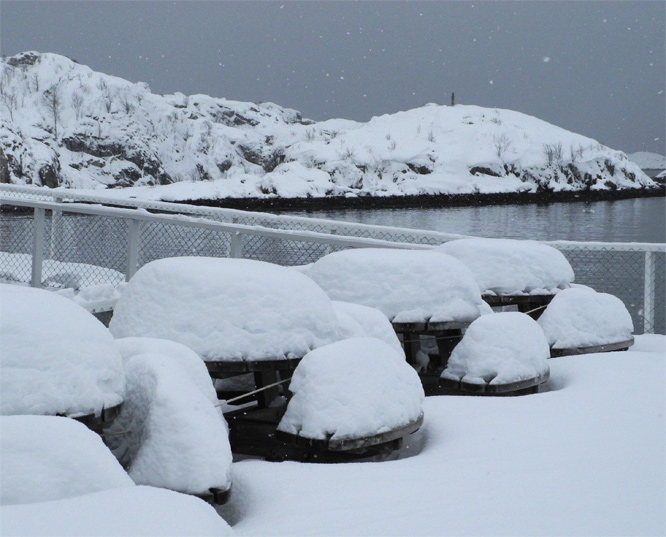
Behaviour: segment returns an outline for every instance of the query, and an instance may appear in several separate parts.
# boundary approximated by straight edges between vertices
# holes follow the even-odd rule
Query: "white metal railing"
[[[206,230],[224,235],[229,243],[225,251],[218,255],[233,257],[251,257],[254,253],[244,243],[245,239],[288,242],[300,245],[324,245],[328,248],[373,247],[424,248],[464,236],[432,231],[342,222],[304,217],[287,216],[218,208],[210,208],[164,202],[114,198],[108,195],[84,194],[58,189],[53,190],[13,185],[0,185],[0,205],[29,208],[34,211],[31,252],[32,264],[31,285],[41,286],[45,248],[52,252],[58,251],[58,241],[62,233],[62,214],[69,213],[126,221],[127,240],[123,271],[128,280],[140,265],[140,252],[142,247],[141,226],[149,225]],[[642,280],[642,292],[633,294],[630,301],[641,301],[637,308],[643,330],[648,333],[654,330],[656,313],[664,304],[664,274],[656,265],[666,251],[666,245],[649,243],[617,243],[558,241],[543,241],[562,251],[570,258],[579,254],[592,255],[608,253],[620,255],[629,254],[642,260],[640,269],[633,267],[634,277]],[[601,259],[597,262],[608,276],[618,270],[607,266],[608,260]],[[45,242],[45,233],[47,210],[50,214],[50,241]],[[315,260],[303,257],[301,263]]]

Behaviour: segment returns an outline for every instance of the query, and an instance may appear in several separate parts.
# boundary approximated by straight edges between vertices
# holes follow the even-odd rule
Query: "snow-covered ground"
[[[217,509],[231,523],[237,535],[336,535],[416,536],[421,535],[664,535],[666,529],[664,385],[666,342],[665,336],[639,336],[632,351],[550,359],[551,376],[540,394],[505,398],[454,396],[427,397],[424,404],[425,420],[423,427],[409,439],[396,460],[373,463],[322,465],[289,462],[277,463],[246,459],[231,466],[235,490],[230,503]]]
[[[642,335],[630,351],[549,359],[551,376],[541,393],[518,397],[429,396],[424,402],[425,422],[390,461],[338,464],[273,463],[248,459],[232,463],[234,489],[229,503],[216,510],[233,527],[235,535],[336,535],[416,536],[421,535],[664,535],[666,518],[665,383],[666,336]],[[2,506],[0,513],[2,535],[225,535],[226,526],[211,519],[211,511],[200,500],[148,487],[126,487],[50,502]],[[5,479],[16,467],[2,465]]]
[[[431,104],[416,109],[375,117],[366,123],[340,119],[315,122],[303,118],[299,112],[270,103],[255,104],[199,95],[154,95],[146,85],[99,73],[57,54],[26,52],[1,61],[4,106],[0,107],[0,182],[91,189],[115,188],[112,195],[167,200],[233,198],[291,198],[370,195],[381,196],[594,190],[656,186],[624,153],[608,148],[593,140],[519,112],[462,105],[446,106]]]

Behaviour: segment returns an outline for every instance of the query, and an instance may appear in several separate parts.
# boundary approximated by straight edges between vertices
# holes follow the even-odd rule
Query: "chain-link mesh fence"
[[[122,282],[128,270],[129,242],[129,227],[127,218],[76,214],[65,211],[47,211],[44,226],[44,259],[41,277],[42,285],[50,287],[80,287]],[[622,248],[613,245],[588,247],[581,243],[551,243],[563,252],[573,267],[577,282],[617,296],[624,302],[633,318],[636,333],[649,332],[666,333],[666,253],[663,247],[647,250],[639,246]],[[267,229],[315,232],[330,236],[368,238],[415,244],[438,244],[456,236],[437,232],[362,225],[297,217],[282,217],[260,213],[187,207],[189,216],[201,216],[213,221],[255,226]],[[137,266],[156,259],[184,255],[225,257],[232,255],[232,232],[228,230],[210,229],[146,220],[139,223]],[[289,266],[309,264],[330,252],[350,246],[323,243],[316,237],[269,237],[255,234],[243,228],[239,246],[240,256]],[[29,283],[32,275],[33,216],[25,210],[0,214],[0,280]],[[163,202],[154,202],[155,210],[179,209]],[[646,287],[648,292],[648,309],[645,301]],[[5,198],[5,208],[11,205]]]

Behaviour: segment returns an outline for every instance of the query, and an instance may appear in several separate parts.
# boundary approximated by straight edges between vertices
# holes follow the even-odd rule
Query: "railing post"
[[[646,251],[645,256],[644,296],[643,311],[643,329],[644,333],[654,333],[655,327],[655,281],[656,275],[655,256],[653,251]]]
[[[62,241],[63,225],[63,214],[61,210],[51,210],[51,223],[50,246],[50,258],[54,260],[59,260],[57,255]],[[54,201],[59,204],[63,202],[63,197],[57,197]]]
[[[230,242],[229,253],[229,258],[243,258],[243,243],[242,245],[243,234],[240,232],[234,232],[231,236]]]
[[[43,262],[44,256],[44,237],[45,215],[45,209],[41,208],[35,208],[34,210],[33,227],[32,262],[31,285],[33,287],[41,287]]]
[[[138,267],[138,260],[140,240],[140,223],[138,220],[128,219],[128,239],[127,256],[126,277],[126,281],[129,281],[136,272]]]

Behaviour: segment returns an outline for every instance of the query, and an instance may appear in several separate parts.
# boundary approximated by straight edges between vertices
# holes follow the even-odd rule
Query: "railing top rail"
[[[56,189],[48,189],[41,187],[0,184],[0,193],[7,194],[0,197],[0,203],[12,204],[24,206],[34,206],[24,202],[30,201],[39,202],[39,198],[72,200],[62,204],[56,204],[53,208],[44,206],[49,209],[69,211],[73,203],[80,202],[129,207],[147,210],[151,209],[160,211],[194,215],[199,218],[203,216],[221,217],[228,221],[238,218],[262,219],[267,223],[299,223],[310,226],[317,225],[340,232],[346,230],[360,230],[404,235],[444,242],[470,236],[417,229],[365,224],[306,217],[280,215],[231,209],[199,206],[186,204],[115,197],[109,192],[92,194],[60,188]],[[538,241],[561,250],[575,250],[573,249],[655,252],[666,252],[666,243],[575,241],[558,240],[554,241]],[[318,233],[323,237],[328,237],[327,233],[313,231],[307,233]],[[398,244],[398,241],[383,241],[387,244]],[[14,197],[17,193],[28,197]],[[257,226],[246,226],[251,230]],[[307,230],[300,230],[303,234]],[[413,245],[418,243],[409,242]]]
[[[217,207],[209,207],[180,203],[151,200],[133,199],[114,196],[111,190],[101,191],[96,194],[60,188],[52,189],[30,186],[0,184],[0,193],[31,195],[35,199],[43,198],[58,199],[103,204],[107,204],[188,214],[207,215],[224,218],[230,220],[237,218],[247,218],[262,219],[273,223],[288,222],[304,224],[310,226],[317,224],[332,229],[352,229],[418,236],[444,242],[458,238],[465,238],[465,235],[412,228],[394,227],[332,220],[291,215],[281,215],[269,213]]]
[[[380,247],[410,249],[430,249],[432,246],[412,243],[402,243],[370,238],[328,234],[314,231],[275,229],[258,226],[221,222],[204,218],[177,214],[155,214],[139,208],[135,209],[74,203],[62,203],[0,197],[0,204],[11,204],[19,206],[99,216],[112,217],[215,230],[233,233],[239,233],[291,240],[309,241],[337,246],[358,247]]]

